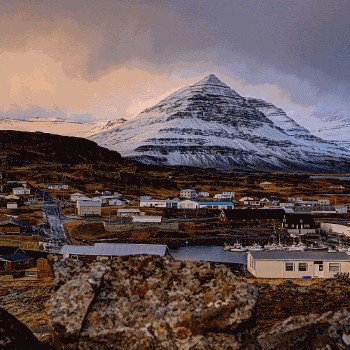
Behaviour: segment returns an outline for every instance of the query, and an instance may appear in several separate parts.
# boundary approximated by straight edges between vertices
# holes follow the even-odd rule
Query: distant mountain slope
[[[124,118],[107,121],[98,121],[87,123],[82,123],[73,121],[66,119],[54,117],[50,118],[38,117],[37,118],[19,119],[0,118],[0,130],[12,130],[32,132],[44,132],[66,136],[87,137],[98,132],[105,131],[114,126],[121,124],[126,121]]]
[[[254,169],[321,169],[349,168],[350,155],[347,151],[319,138],[315,137],[272,105],[262,101],[242,97],[214,75],[210,75],[197,83],[179,90],[152,107],[145,110],[133,119],[107,131],[98,133],[89,137],[103,147],[116,150],[124,156],[133,158],[146,163],[154,163],[172,165],[184,165],[206,167],[230,167]]]
[[[75,164],[93,164],[99,161],[114,164],[125,164],[129,162],[124,160],[118,152],[109,150],[99,146],[95,142],[82,138],[70,137],[38,132],[34,133],[15,131],[0,131],[0,157],[8,155],[10,161],[13,166],[37,163],[50,163]]]
[[[340,109],[333,112],[323,114],[319,113],[316,113],[313,115],[317,122],[314,127],[310,129],[313,134],[327,140],[335,141],[340,145],[346,146],[350,146],[350,109]]]

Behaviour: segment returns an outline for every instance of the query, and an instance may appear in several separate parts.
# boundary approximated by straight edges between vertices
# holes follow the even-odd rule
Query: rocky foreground
[[[188,262],[174,261],[167,257],[145,256],[127,256],[115,258],[107,262],[98,262],[88,265],[69,259],[57,259],[54,265],[55,275],[51,296],[47,304],[48,324],[52,340],[52,346],[38,341],[29,329],[4,310],[0,314],[0,347],[7,349],[136,349],[245,349],[348,349],[350,345],[350,312],[345,309],[310,315],[294,316],[276,324],[266,332],[258,332],[257,323],[259,319],[258,294],[263,295],[268,294],[277,300],[271,300],[272,310],[274,302],[279,304],[283,291],[296,299],[296,306],[300,299],[299,295],[308,294],[311,303],[316,298],[334,291],[348,300],[348,280],[328,280],[309,287],[299,287],[290,282],[286,282],[278,286],[259,284],[251,285],[235,275],[226,267],[205,262]]]

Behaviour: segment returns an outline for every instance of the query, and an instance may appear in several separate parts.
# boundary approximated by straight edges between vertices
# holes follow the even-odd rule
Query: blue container
[[[309,276],[302,276],[302,279],[310,279],[313,277]]]

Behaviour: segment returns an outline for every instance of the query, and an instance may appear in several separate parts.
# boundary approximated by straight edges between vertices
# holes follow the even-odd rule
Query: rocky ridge
[[[214,75],[210,75],[197,83],[179,90],[154,106],[143,111],[139,115],[117,127],[88,137],[104,147],[116,150],[126,157],[130,157],[144,162],[171,165],[183,165],[205,167],[223,167],[257,169],[305,169],[322,169],[349,168],[350,155],[347,150],[312,135],[276,107],[263,101],[243,97],[222,82]]]
[[[99,349],[198,349],[244,349],[248,346],[252,349],[260,349],[256,336],[255,320],[257,294],[254,288],[236,276],[226,267],[205,262],[187,262],[175,261],[168,257],[146,256],[139,255],[114,258],[106,263],[97,262],[87,266],[70,259],[57,261],[54,266],[57,291],[50,300],[48,306],[49,325],[56,347],[63,349],[78,349],[96,348],[97,344]]]
[[[337,349],[344,350],[350,348],[350,311],[341,307],[348,304],[350,288],[349,275],[342,274],[331,279],[321,281],[307,287],[298,285],[289,280],[277,285],[253,282],[253,286],[236,276],[225,266],[204,262],[182,262],[151,255],[135,256],[120,257],[106,262],[97,262],[88,265],[76,260],[53,257],[55,274],[51,297],[47,305],[49,324],[54,348],[59,349],[191,349],[195,350],[230,349],[311,349]],[[276,323],[258,335],[256,324],[259,319],[259,299],[271,296],[270,309],[277,304],[289,304],[288,295],[294,303],[293,313],[298,307],[300,295],[316,305],[319,298],[339,299],[338,309],[294,315]],[[25,326],[4,310],[0,310],[0,345],[6,345],[3,349],[50,349],[50,345],[39,342]],[[320,311],[311,304],[311,309]]]

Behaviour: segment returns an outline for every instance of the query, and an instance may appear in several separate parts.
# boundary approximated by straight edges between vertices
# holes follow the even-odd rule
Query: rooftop
[[[254,259],[259,260],[308,260],[317,261],[315,260],[322,261],[350,261],[350,256],[345,253],[336,252],[320,251],[257,251],[255,252],[251,251],[250,253]]]
[[[110,255],[121,256],[139,254],[146,254],[164,256],[167,250],[167,245],[141,244],[127,244],[105,243],[95,243],[94,246],[81,246],[67,245],[63,246],[60,252],[62,254],[66,252],[70,254],[83,255],[105,255],[112,256]]]

